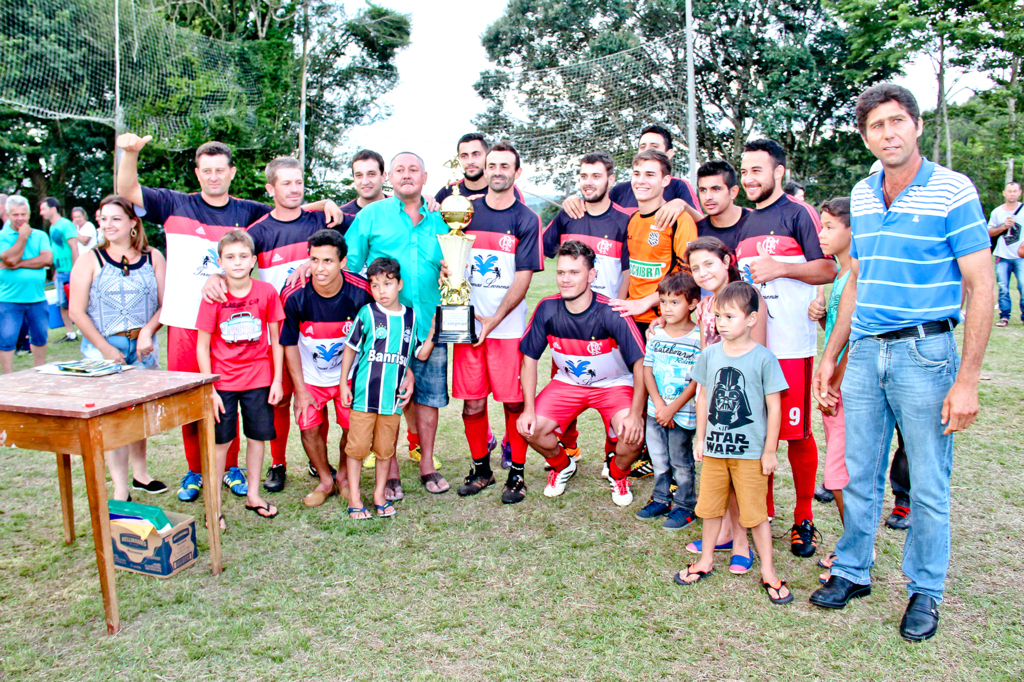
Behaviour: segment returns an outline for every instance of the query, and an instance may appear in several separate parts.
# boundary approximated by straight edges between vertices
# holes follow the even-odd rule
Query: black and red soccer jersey
[[[163,302],[160,320],[161,324],[195,330],[203,288],[209,275],[219,273],[217,243],[224,234],[235,229],[245,229],[259,218],[271,211],[272,207],[261,203],[231,197],[223,207],[212,206],[203,200],[199,193],[189,194],[171,190],[142,187],[143,207],[136,207],[139,216],[164,227],[167,247],[167,264],[166,289],[169,294]]]
[[[562,209],[545,229],[543,239],[545,257],[554,258],[559,245],[570,240],[579,240],[594,249],[597,274],[591,286],[594,291],[610,298],[618,298],[625,271],[629,271],[629,257],[627,245],[628,226],[631,212],[613,203],[607,211],[597,216],[586,213],[580,219],[573,219]]]
[[[490,317],[494,315],[513,281],[516,272],[524,270],[537,271],[543,270],[540,217],[519,200],[507,209],[497,210],[488,206],[484,197],[473,201],[474,213],[464,233],[475,238],[469,259],[467,277],[471,286],[471,300],[477,316]],[[526,327],[527,307],[524,299],[489,334],[490,339],[520,339]],[[477,333],[481,331],[481,324],[477,321]]]
[[[663,199],[667,202],[678,198],[682,199],[695,208],[699,208],[695,193],[689,182],[683,179],[673,177],[663,193]],[[626,181],[616,184],[608,194],[611,200],[632,214],[637,210],[638,204],[630,182]]]
[[[326,215],[319,211],[312,212],[302,211],[299,217],[291,221],[281,221],[268,214],[251,225],[248,232],[253,239],[257,255],[261,279],[274,285],[279,292],[283,289],[288,276],[294,271],[296,267],[309,260],[308,247],[308,239],[318,231],[327,227]],[[336,228],[343,234],[355,219],[345,214],[341,227]]]
[[[811,206],[785,194],[768,207],[751,211],[743,225],[736,250],[737,261],[741,277],[752,284],[750,262],[761,255],[757,247],[777,261],[789,263],[804,263],[825,257],[821,249],[818,233],[821,227],[818,214]],[[806,358],[816,356],[817,325],[807,317],[807,308],[815,296],[815,287],[795,279],[780,278],[756,285],[769,310],[768,327],[768,348],[780,359]]]
[[[322,387],[339,386],[341,378],[341,366],[346,338],[360,309],[373,301],[367,280],[351,272],[342,271],[343,283],[338,293],[328,298],[320,296],[315,290],[311,279],[303,286],[293,285],[282,292],[286,317],[282,325],[280,340],[282,346],[298,346],[300,354],[304,379],[307,384]]]
[[[359,213],[364,206],[359,206],[358,198],[350,201],[341,206],[341,209],[344,214],[353,218]],[[388,198],[389,195],[384,194],[384,198]],[[350,220],[348,224],[352,223]]]
[[[643,338],[631,317],[622,317],[609,306],[607,297],[595,293],[590,306],[583,313],[575,314],[569,312],[560,296],[551,296],[541,300],[520,343],[520,352],[538,361],[547,346],[552,348],[552,359],[557,369],[554,379],[578,386],[601,388],[617,386],[633,386],[633,365],[644,357],[645,347]]]
[[[735,254],[740,238],[742,228],[745,223],[747,218],[750,213],[750,209],[741,207],[741,214],[739,219],[734,225],[721,228],[714,226],[711,222],[710,215],[697,222],[697,231],[698,237],[712,236],[721,240],[733,254]]]
[[[444,187],[435,194],[435,200],[439,204],[446,198],[452,194],[454,185],[458,184],[460,194],[465,197],[473,196],[487,193],[489,189],[485,186],[483,189],[475,190],[468,189],[464,178],[456,183],[456,181],[451,181]],[[525,197],[516,185],[514,191],[516,198],[520,201],[525,203]]]

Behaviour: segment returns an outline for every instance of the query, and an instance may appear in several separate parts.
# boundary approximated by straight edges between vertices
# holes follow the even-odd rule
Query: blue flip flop
[[[702,540],[697,540],[686,545],[686,550],[691,553],[698,554],[702,553]],[[733,547],[733,541],[714,546],[716,551],[731,551]]]
[[[383,505],[375,505],[379,518],[389,518],[395,516],[397,512],[395,508],[390,501],[386,501]]]
[[[374,519],[373,515],[364,517],[357,518],[352,516],[352,514],[357,513],[369,513],[367,508],[365,505],[360,508],[348,507],[348,513],[351,520],[360,521],[364,521]]]
[[[753,549],[748,547],[748,556],[736,555],[732,555],[730,562],[729,569],[730,573],[737,575],[741,575],[746,573],[751,569],[754,559],[754,554]]]

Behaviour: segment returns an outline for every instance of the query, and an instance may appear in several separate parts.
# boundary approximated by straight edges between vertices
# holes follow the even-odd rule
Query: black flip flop
[[[782,588],[787,586],[787,582],[781,579],[778,586],[772,586],[762,580],[759,582],[766,593],[769,599],[773,604],[782,605],[792,602],[794,597],[792,591],[787,589],[789,593],[786,597],[772,598],[770,590],[775,590],[777,594],[780,594]]]
[[[261,518],[268,519],[273,518],[277,516],[279,512],[275,512],[272,514],[264,514],[260,513],[260,510],[270,511],[270,505],[266,504],[262,506],[251,506],[246,504],[245,507],[246,509],[251,511],[255,514]]]
[[[713,568],[706,571],[695,571],[691,570],[694,564],[687,565],[687,567],[685,576],[682,572],[677,572],[674,576],[674,582],[679,585],[685,587],[689,587],[703,580],[714,572]],[[700,576],[695,580],[689,582],[683,579],[695,575]]]
[[[429,474],[419,476],[421,482],[428,493],[437,495],[446,493],[450,490],[450,486],[441,474],[435,471]],[[427,487],[427,482],[433,482],[438,485],[442,480],[449,486],[442,490],[432,491]]]

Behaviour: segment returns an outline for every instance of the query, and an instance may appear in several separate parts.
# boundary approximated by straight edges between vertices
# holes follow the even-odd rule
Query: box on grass
[[[166,516],[172,525],[170,529],[163,532],[152,531],[144,538],[130,525],[114,519],[110,524],[115,567],[120,569],[163,578],[170,577],[196,562],[197,555],[195,520],[193,516],[166,512]]]

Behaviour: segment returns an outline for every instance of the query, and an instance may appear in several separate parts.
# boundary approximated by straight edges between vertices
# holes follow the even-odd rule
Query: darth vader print
[[[751,417],[752,413],[745,390],[745,379],[742,373],[736,367],[723,367],[717,372],[714,384],[714,389],[710,399],[708,419],[710,423],[728,430],[739,428],[752,422]]]

